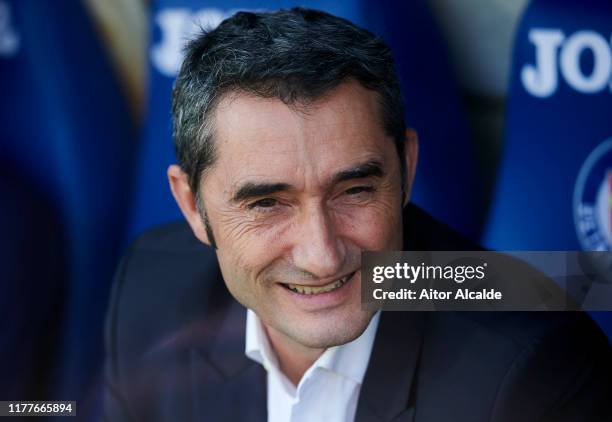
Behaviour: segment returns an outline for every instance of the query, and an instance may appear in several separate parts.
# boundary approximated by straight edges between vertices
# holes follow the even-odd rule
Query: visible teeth
[[[295,284],[285,284],[289,289],[295,292],[300,294],[311,295],[323,293],[330,292],[337,289],[343,285],[348,281],[348,276],[345,276],[326,285],[318,287],[301,285]]]

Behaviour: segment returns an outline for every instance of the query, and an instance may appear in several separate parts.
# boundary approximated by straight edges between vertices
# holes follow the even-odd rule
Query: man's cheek
[[[263,271],[274,259],[274,249],[273,244],[256,239],[251,239],[245,238],[237,239],[224,248],[218,250],[218,256],[221,267],[226,268],[233,278],[239,279],[242,285],[240,289],[253,289],[261,287],[260,284],[265,284]]]
[[[235,248],[236,242],[256,236],[259,230],[259,224],[252,219],[247,217],[241,212],[237,210],[221,210],[217,212],[215,221],[217,222],[217,227],[219,227],[221,241],[228,243],[229,247]]]
[[[388,248],[390,243],[395,243],[401,236],[401,230],[398,230],[400,221],[400,217],[399,212],[392,212],[392,208],[388,206],[374,205],[373,206],[365,207],[345,216],[341,222],[341,231],[347,237],[354,240],[362,249],[374,250]]]

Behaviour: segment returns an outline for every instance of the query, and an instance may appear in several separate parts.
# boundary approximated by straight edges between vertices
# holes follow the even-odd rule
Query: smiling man
[[[175,85],[173,101],[174,139],[179,163],[167,169],[171,190],[188,224],[173,224],[146,233],[137,241],[119,269],[108,320],[108,352],[105,410],[107,420],[180,421],[392,421],[602,421],[611,414],[605,397],[610,394],[610,351],[606,340],[589,319],[581,314],[375,313],[361,309],[360,253],[364,250],[469,250],[478,249],[409,203],[418,155],[416,134],[405,127],[401,96],[390,50],[380,39],[344,20],[318,11],[294,9],[272,13],[239,13],[188,44],[185,59]]]
[[[360,288],[360,254],[362,250],[398,250],[402,248],[401,226],[402,195],[401,166],[393,137],[386,133],[381,123],[377,93],[364,88],[355,80],[347,79],[328,91],[324,97],[304,103],[286,104],[277,98],[263,98],[241,89],[225,94],[215,107],[213,128],[215,146],[214,161],[199,185],[201,196],[196,199],[186,173],[178,166],[172,166],[168,172],[173,194],[198,239],[209,246],[214,240],[223,277],[231,294],[260,319],[284,372],[295,385],[327,347],[346,343],[358,337],[370,321],[373,313],[361,311]],[[408,169],[414,169],[416,162],[416,139],[410,137],[405,140]],[[411,185],[414,172],[410,171],[406,186]]]

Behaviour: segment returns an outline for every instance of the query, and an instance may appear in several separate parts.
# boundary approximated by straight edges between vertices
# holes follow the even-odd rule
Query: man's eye
[[[355,186],[344,191],[348,195],[356,195],[363,192],[373,192],[374,188],[370,186]]]
[[[269,208],[273,207],[278,204],[278,200],[271,198],[264,198],[249,204],[248,207],[249,209],[260,208]]]

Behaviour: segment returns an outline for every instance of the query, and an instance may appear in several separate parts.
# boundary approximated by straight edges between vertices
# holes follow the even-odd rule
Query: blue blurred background
[[[0,333],[0,400],[78,400],[81,420],[95,420],[100,404],[98,391],[103,354],[103,322],[114,269],[129,242],[147,227],[181,218],[167,187],[165,168],[175,161],[171,140],[170,89],[181,59],[181,45],[201,27],[211,28],[238,10],[261,10],[300,5],[322,9],[347,18],[382,36],[394,50],[405,98],[407,123],[418,130],[421,146],[413,201],[463,234],[488,247],[503,250],[612,250],[612,4],[602,0],[482,0],[348,1],[314,0],[301,2],[241,0],[0,0]],[[592,315],[612,339],[612,314],[601,312]]]

